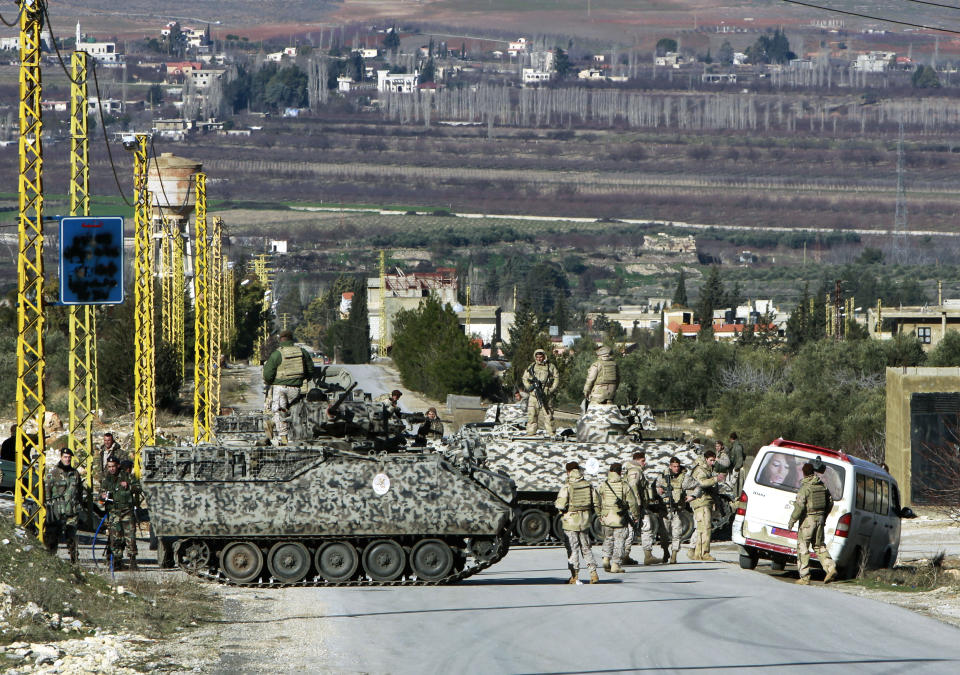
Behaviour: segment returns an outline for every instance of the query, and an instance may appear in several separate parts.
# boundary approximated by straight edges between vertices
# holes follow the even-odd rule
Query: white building
[[[77,44],[76,50],[85,52],[99,63],[110,64],[122,64],[125,60],[125,56],[116,52],[116,44],[112,42],[81,42]]]
[[[352,87],[354,83],[351,77],[342,75],[337,77],[338,87],[338,91],[344,93],[350,92]]]
[[[863,72],[883,72],[895,62],[896,56],[895,52],[871,51],[865,54],[859,54],[856,60],[852,62],[852,66],[855,70]]]
[[[578,79],[585,80],[605,80],[605,75],[603,71],[598,69],[586,69],[578,71]]]
[[[656,66],[660,66],[678,68],[686,62],[683,56],[675,52],[668,52],[662,56],[655,56],[655,60],[654,62]]]
[[[417,90],[419,82],[419,73],[415,71],[413,74],[400,74],[396,73],[392,74],[387,70],[377,70],[377,89],[382,92],[389,91],[403,93],[411,93]]]
[[[98,99],[104,115],[113,114],[118,114],[122,112],[122,102],[117,99],[99,99],[95,96],[88,98],[87,107],[88,105],[88,114],[95,114],[97,111]]]
[[[379,57],[379,50],[376,48],[367,48],[356,48],[352,50],[352,53],[359,53],[363,59],[373,59]]]
[[[195,70],[190,73],[190,78],[193,85],[199,89],[203,89],[209,86],[212,81],[221,79],[225,71],[221,69],[213,69],[209,70]]]
[[[530,67],[535,70],[550,72],[555,71],[555,63],[556,57],[555,52],[551,50],[552,51],[542,51],[530,53]]]
[[[536,70],[532,68],[524,68],[522,71],[522,80],[524,84],[532,84],[551,81],[552,73],[550,72]]]
[[[524,36],[514,41],[509,42],[508,51],[511,56],[517,56],[515,55],[526,53],[528,49],[528,41]]]

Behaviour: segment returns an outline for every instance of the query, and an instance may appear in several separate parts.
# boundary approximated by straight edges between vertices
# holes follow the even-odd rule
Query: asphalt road
[[[211,672],[410,673],[572,673],[722,671],[747,669],[765,672],[948,673],[960,668],[960,630],[894,606],[832,591],[820,586],[802,587],[725,562],[629,568],[625,575],[602,574],[601,585],[564,586],[565,562],[561,548],[519,549],[485,572],[454,586],[427,588],[228,590],[219,663],[210,664]],[[733,560],[733,548],[727,544],[722,558]]]

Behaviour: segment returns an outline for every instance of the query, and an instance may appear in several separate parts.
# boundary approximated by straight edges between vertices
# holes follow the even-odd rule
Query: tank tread
[[[496,556],[482,562],[473,556],[474,563],[457,572],[440,579],[430,581],[415,579],[403,578],[392,581],[378,581],[366,579],[356,579],[340,582],[330,582],[318,575],[312,579],[307,579],[297,582],[281,582],[273,580],[260,580],[244,583],[235,581],[227,577],[221,569],[193,570],[180,566],[181,570],[195,577],[229,586],[267,589],[272,588],[321,587],[427,586],[440,586],[459,582],[490,567],[500,561],[509,552],[510,540],[499,536],[494,539],[498,543]],[[226,542],[244,538],[215,538]]]

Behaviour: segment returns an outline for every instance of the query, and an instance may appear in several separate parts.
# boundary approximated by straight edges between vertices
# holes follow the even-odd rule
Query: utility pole
[[[223,221],[221,217],[215,217],[213,223],[213,234],[211,240],[211,255],[210,340],[211,383],[210,390],[210,412],[211,418],[219,414],[220,406],[221,380],[220,365],[222,352],[223,326],[223,278],[222,237]]]
[[[381,249],[379,261],[379,300],[380,304],[379,313],[379,330],[378,355],[382,358],[387,357],[387,315],[385,303],[386,295],[386,252]]]
[[[196,177],[195,222],[195,274],[194,278],[195,304],[195,329],[194,412],[193,433],[194,443],[202,443],[211,441],[211,418],[210,413],[211,391],[210,334],[210,266],[209,243],[207,226],[206,177],[205,173],[198,173]]]
[[[834,315],[833,323],[834,327],[834,336],[838,341],[844,337],[844,314],[843,309],[842,282],[838,279],[835,283],[834,301],[833,305]]]
[[[68,446],[73,452],[79,466],[85,466],[87,484],[92,488],[93,466],[93,406],[96,399],[96,322],[95,305],[69,305],[69,334],[70,344],[68,358],[69,382],[69,401]],[[87,53],[76,50],[72,55],[71,110],[71,147],[70,216],[90,216],[88,115],[87,110]]]
[[[902,263],[906,252],[907,209],[904,179],[904,136],[903,121],[899,125],[899,135],[897,149],[897,186],[893,250],[895,263]]]
[[[141,470],[141,454],[143,446],[154,444],[156,427],[155,391],[154,248],[151,215],[152,196],[147,188],[149,135],[137,134],[135,138],[134,161],[135,237],[134,245],[135,345],[134,379],[135,387],[134,410],[134,472],[139,478]]]
[[[45,413],[44,382],[45,361],[44,340],[43,192],[42,181],[41,43],[42,8],[36,0],[20,0],[19,67],[19,180],[17,322],[18,334],[16,346],[17,370],[16,405],[16,478],[14,496],[16,525],[35,525],[40,541],[44,538],[45,514],[43,479],[45,471],[44,424]],[[26,429],[29,422],[36,423],[36,434],[28,434]]]

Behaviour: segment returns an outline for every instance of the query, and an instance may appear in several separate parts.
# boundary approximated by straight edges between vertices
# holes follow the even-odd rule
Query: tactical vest
[[[682,501],[684,496],[682,488],[686,472],[681,467],[681,471],[676,475],[674,475],[668,470],[663,473],[668,490],[672,493],[673,501],[679,505]]]
[[[581,479],[568,485],[568,492],[569,512],[583,512],[593,510],[593,489],[589,482]]]
[[[536,363],[529,365],[528,372],[531,377],[536,377],[540,382],[545,391],[549,390],[553,383],[554,377],[554,369],[551,364],[546,362],[541,365]],[[537,369],[546,369],[546,374],[542,379],[536,372]]]
[[[807,502],[807,515],[822,515],[826,508],[827,502],[827,491],[825,487],[822,483],[817,482],[811,485],[808,493]]]
[[[612,360],[606,360],[600,359],[600,367],[596,382],[597,385],[617,385],[619,380],[618,373],[618,365]]]
[[[305,375],[305,371],[303,363],[303,355],[300,347],[293,345],[281,345],[279,349],[282,359],[275,376],[275,380],[286,380],[296,378],[301,378]]]

